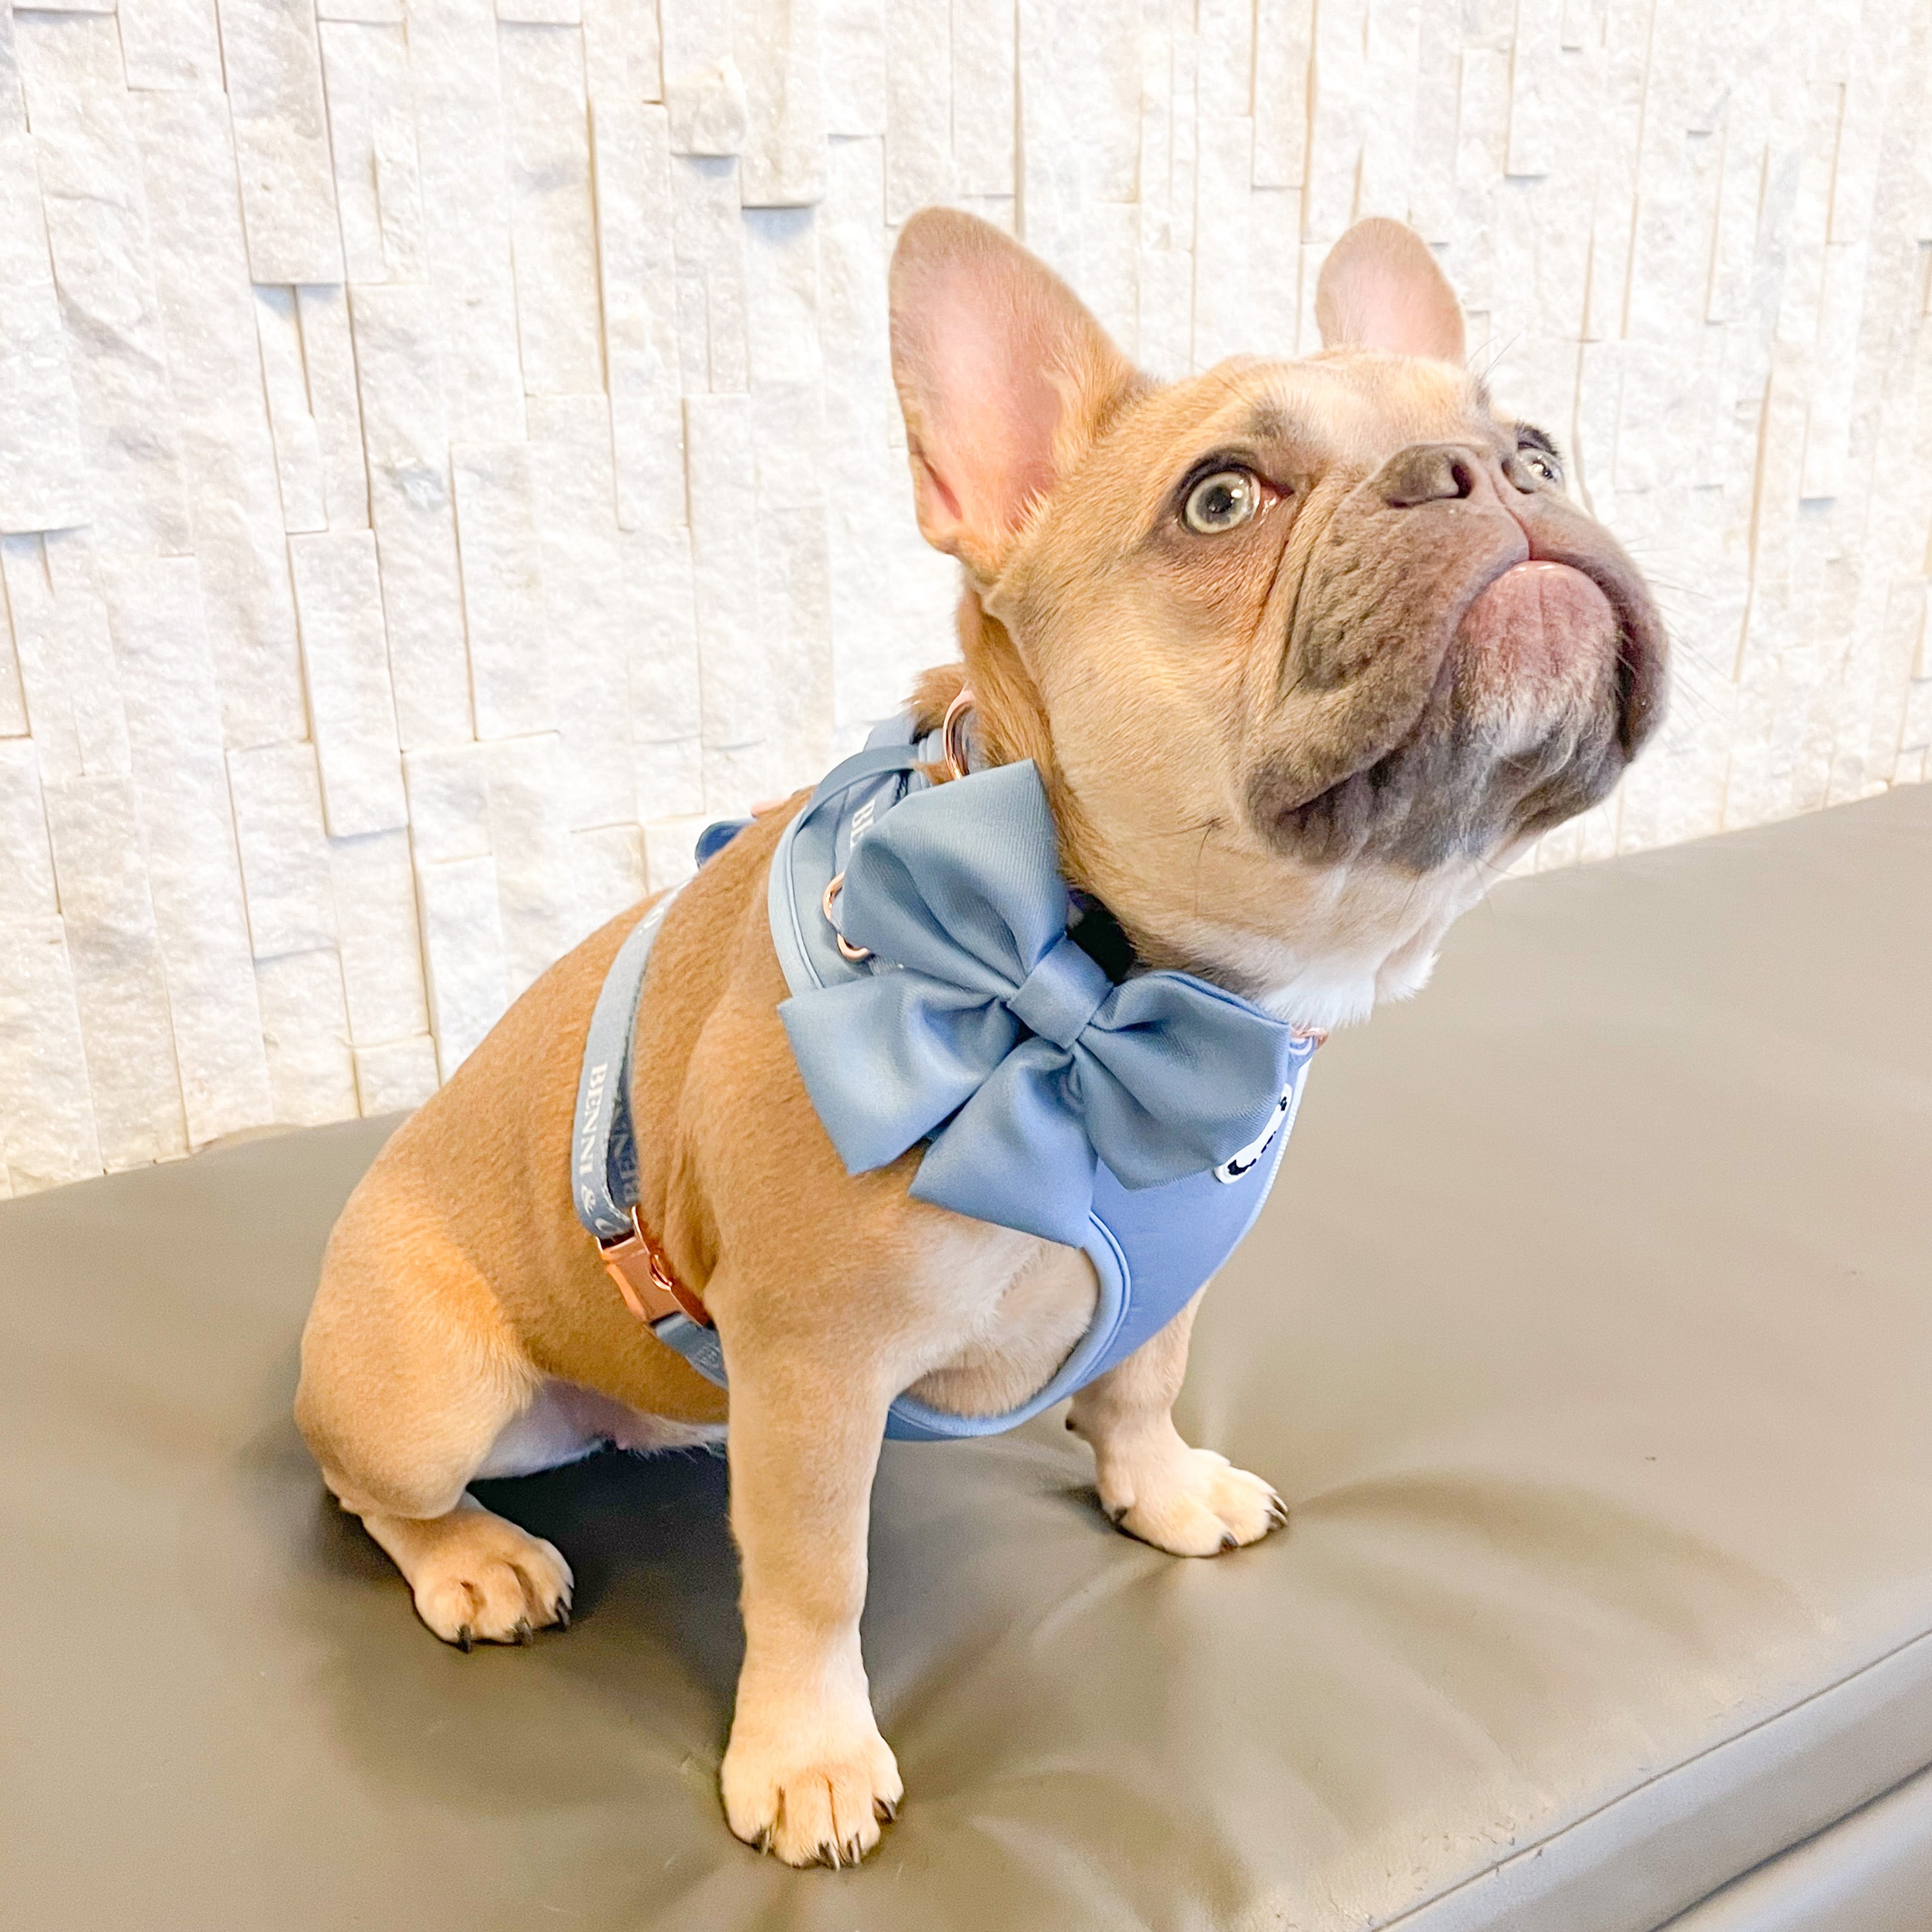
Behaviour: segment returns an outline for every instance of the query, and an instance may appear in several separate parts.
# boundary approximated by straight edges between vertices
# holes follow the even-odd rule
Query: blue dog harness
[[[1029,760],[934,783],[940,734],[916,741],[904,718],[878,727],[863,750],[834,769],[783,832],[771,862],[767,900],[773,943],[792,996],[778,1008],[809,1095],[849,1172],[877,1168],[923,1141],[914,1197],[1084,1250],[1096,1273],[1099,1298],[1089,1329],[1043,1388],[1006,1414],[960,1416],[902,1394],[890,1406],[888,1437],[938,1442],[1011,1430],[1090,1382],[1160,1332],[1223,1263],[1252,1225],[1276,1174],[1318,1035],[1300,1031],[1192,975],[1133,970],[1112,977],[1084,946],[1083,908],[1059,874],[1054,825],[1038,772]],[[635,927],[614,961],[594,1010],[584,1058],[572,1152],[574,1202],[632,1311],[711,1382],[727,1384],[719,1337],[636,1214],[637,1150],[628,1105],[636,1004],[668,897]],[[711,826],[698,843],[702,863],[748,820]]]

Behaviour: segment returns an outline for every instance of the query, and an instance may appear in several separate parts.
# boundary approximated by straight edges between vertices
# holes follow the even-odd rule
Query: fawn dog
[[[969,682],[980,760],[1037,766],[1066,881],[1112,914],[1137,972],[1185,973],[1306,1030],[1341,1024],[1422,985],[1445,931],[1510,852],[1608,792],[1660,716],[1666,646],[1651,597],[1622,549],[1568,494],[1551,440],[1504,412],[1466,369],[1462,311],[1427,247],[1395,222],[1360,222],[1330,252],[1317,292],[1322,351],[1300,360],[1237,359],[1172,384],[1136,372],[1066,285],[1013,241],[968,215],[928,210],[905,225],[891,268],[892,346],[922,532],[962,565],[962,665],[927,674],[914,702],[926,728]],[[795,1864],[862,1857],[901,1799],[901,1777],[872,1713],[860,1644],[869,1495],[888,1407],[904,1390],[963,1415],[998,1414],[1046,1385],[1094,1317],[1096,1276],[1082,1250],[914,1198],[920,1150],[850,1173],[816,1114],[778,1011],[787,994],[766,915],[767,871],[799,796],[755,819],[682,891],[655,942],[634,1031],[638,1214],[718,1334],[728,1362],[731,1523],[741,1554],[746,1648],[721,1782],[730,1829]],[[722,1438],[727,1398],[628,1313],[572,1208],[573,1096],[591,1005],[636,912],[597,933],[532,984],[446,1086],[395,1134],[355,1192],[333,1234],[304,1342],[297,1418],[329,1488],[397,1563],[430,1630],[448,1642],[515,1641],[568,1617],[572,1572],[559,1551],[480,1507],[466,1484],[565,1462],[607,1442],[644,1450]],[[1207,1556],[1262,1538],[1283,1513],[1268,1483],[1181,1439],[1169,1418],[1187,1355],[1194,1304],[1074,1397],[1068,1424],[1092,1447],[1101,1504],[1124,1531],[1176,1554]]]

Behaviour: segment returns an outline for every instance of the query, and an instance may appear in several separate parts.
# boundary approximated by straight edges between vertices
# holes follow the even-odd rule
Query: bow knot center
[[[1040,959],[1022,983],[1004,1002],[1009,1010],[1028,1030],[1065,1049],[1072,1047],[1113,988],[1104,970],[1069,936],[1064,934]]]

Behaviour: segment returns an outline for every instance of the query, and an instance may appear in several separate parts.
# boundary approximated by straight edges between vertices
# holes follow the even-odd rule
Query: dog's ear
[[[1457,298],[1428,246],[1412,229],[1393,220],[1373,217],[1358,222],[1334,244],[1319,272],[1316,303],[1316,319],[1324,347],[1353,346],[1461,363],[1466,353],[1464,320]]]
[[[996,578],[1031,506],[1063,474],[1136,381],[1132,367],[1066,284],[1036,257],[992,225],[956,210],[925,209],[907,221],[895,250],[890,280],[893,373],[904,416],[920,530],[935,547],[957,556],[986,582]]]

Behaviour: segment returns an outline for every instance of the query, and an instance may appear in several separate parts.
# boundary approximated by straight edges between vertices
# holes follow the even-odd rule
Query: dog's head
[[[1172,386],[1136,373],[1065,285],[1019,246],[973,217],[932,210],[908,223],[892,265],[892,344],[922,530],[965,566],[967,662],[994,754],[1036,758],[1053,796],[1069,875],[1107,903],[1148,962],[1203,970],[1307,1024],[1330,1024],[1422,982],[1443,931],[1514,849],[1606,795],[1660,717],[1666,647],[1660,620],[1636,568],[1612,537],[1566,495],[1559,455],[1544,433],[1499,411],[1466,367],[1461,310],[1426,246],[1397,223],[1365,220],[1338,242],[1322,270],[1316,304],[1324,350],[1304,360],[1238,359]]]

